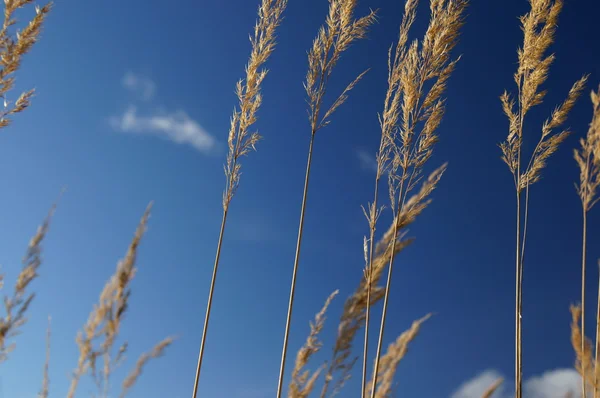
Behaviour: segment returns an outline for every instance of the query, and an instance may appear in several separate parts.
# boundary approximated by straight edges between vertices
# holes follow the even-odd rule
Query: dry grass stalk
[[[225,168],[226,184],[222,199],[223,213],[212,276],[199,352],[193,392],[192,397],[196,397],[207,333],[223,238],[229,206],[239,184],[241,172],[240,158],[253,150],[261,136],[256,132],[250,132],[250,129],[257,119],[257,113],[262,102],[261,87],[268,71],[262,68],[276,47],[276,29],[281,23],[284,11],[287,5],[287,0],[262,0],[261,4],[258,9],[258,19],[255,26],[254,34],[250,36],[251,46],[251,53],[245,69],[247,76],[236,83],[236,92],[239,102],[238,108],[234,109],[228,136],[228,153]]]
[[[438,139],[436,131],[440,124],[445,110],[443,95],[445,91],[447,82],[459,59],[451,59],[450,54],[457,42],[461,28],[464,22],[463,15],[468,3],[467,1],[454,1],[434,0],[430,2],[431,15],[429,24],[421,45],[416,41],[408,45],[409,30],[416,17],[417,0],[410,0],[405,3],[405,13],[400,28],[399,38],[395,51],[389,51],[388,70],[388,91],[384,105],[384,115],[382,119],[382,140],[388,131],[398,130],[397,137],[391,136],[391,146],[395,152],[389,173],[390,202],[394,216],[403,212],[409,194],[417,185],[421,179],[422,169],[433,153],[433,148]],[[381,319],[371,392],[371,397],[374,398],[380,357],[393,269],[394,256],[389,256],[389,267],[384,299],[384,307]],[[370,211],[371,220],[376,220],[375,206]],[[366,354],[362,366],[366,368]],[[400,230],[394,229],[394,237]],[[371,305],[367,304],[367,315]],[[369,328],[367,316],[366,331]],[[387,122],[385,114],[390,115]]]
[[[582,290],[581,294],[582,308],[582,334],[584,326],[584,314],[586,263],[587,241],[587,214],[598,200],[597,195],[597,189],[600,184],[600,101],[598,97],[598,93],[592,91],[591,96],[593,108],[593,116],[585,139],[580,139],[581,149],[574,151],[574,156],[580,170],[580,181],[577,189],[582,205],[583,220],[582,225]],[[598,347],[598,330],[596,336],[596,365],[597,367]],[[597,376],[598,370],[594,371],[594,385],[598,384]],[[597,397],[598,392],[595,388],[593,397]],[[600,304],[599,302],[597,311],[600,311]]]
[[[40,393],[38,394],[38,398],[48,398],[49,394],[49,370],[50,354],[51,332],[51,319],[52,318],[48,317],[48,324],[46,340],[46,355],[42,383],[42,387]]]
[[[575,367],[578,373],[582,376],[582,380],[585,380],[586,386],[590,386],[594,391],[596,388],[593,384],[594,377],[593,366],[594,362],[592,350],[592,343],[582,332],[580,328],[580,322],[582,313],[582,309],[580,305],[570,305],[570,311],[572,316],[571,331],[571,342],[576,355]]]
[[[322,342],[317,339],[322,330],[326,319],[325,314],[333,298],[340,292],[336,290],[328,297],[319,313],[316,314],[314,321],[310,323],[310,332],[306,342],[297,353],[295,364],[292,374],[292,380],[289,387],[288,394],[288,398],[307,398],[311,393],[314,388],[314,385],[322,369],[322,367],[311,374],[308,370],[304,370],[311,357],[319,351],[322,346]]]
[[[28,292],[28,287],[38,276],[38,270],[42,263],[41,252],[41,244],[47,233],[51,219],[57,206],[53,205],[50,210],[43,223],[39,226],[35,235],[31,238],[25,255],[22,262],[23,267],[18,276],[12,296],[4,296],[5,317],[0,317],[0,364],[8,359],[9,353],[15,349],[15,343],[7,344],[8,339],[20,333],[20,328],[27,322],[26,313],[35,295],[36,294]],[[4,278],[0,277],[0,288],[2,287]]]
[[[402,231],[415,220],[418,215],[427,207],[430,202],[429,196],[436,187],[442,176],[446,166],[444,165],[432,173],[423,183],[419,192],[406,201],[403,211],[396,215],[392,223],[375,247],[375,255],[370,270],[373,287],[371,297],[370,306],[374,305],[384,297],[384,289],[377,286],[381,279],[383,272],[388,264],[390,257],[395,256],[413,241],[404,239],[404,235],[394,231]],[[357,359],[352,357],[352,344],[357,333],[364,324],[367,304],[367,281],[363,277],[354,293],[346,300],[340,320],[331,358],[325,376],[325,383],[321,392],[321,398],[326,398],[331,383],[334,379],[335,374],[340,373],[334,386],[330,397],[335,396],[343,387],[348,378]]]
[[[78,334],[76,340],[79,350],[79,357],[76,369],[73,374],[67,398],[74,398],[80,379],[85,373],[90,373],[96,383],[101,396],[108,397],[109,387],[109,379],[114,369],[121,361],[124,348],[120,349],[113,359],[113,347],[118,336],[123,318],[128,308],[129,298],[131,293],[130,285],[137,271],[136,263],[137,249],[146,230],[152,204],[150,204],[142,217],[124,258],[119,261],[115,272],[105,285],[100,295],[98,304],[94,306],[84,327]],[[98,359],[103,359],[103,368],[98,370]]]
[[[550,66],[556,56],[545,54],[554,40],[558,17],[563,5],[562,0],[528,0],[532,10],[520,18],[524,37],[523,46],[518,49],[518,69],[514,76],[518,91],[516,102],[506,90],[501,97],[503,109],[509,120],[509,133],[506,140],[500,146],[503,154],[502,158],[512,172],[516,192],[517,208],[516,243],[516,284],[515,307],[515,380],[516,398],[522,398],[521,316],[523,262],[527,229],[529,194],[529,186],[538,181],[549,157],[557,150],[560,144],[570,133],[566,130],[555,132],[562,125],[584,86],[587,77],[585,76],[574,84],[565,101],[553,111],[550,117],[542,125],[540,138],[528,161],[524,161],[522,154],[523,130],[525,116],[531,108],[542,103],[546,93],[540,86],[547,80]],[[522,190],[525,190],[524,214],[521,215]],[[520,226],[523,217],[523,227]]]
[[[592,99],[593,111],[592,121],[585,138],[580,140],[581,145],[581,149],[575,151],[575,160],[579,168],[579,184],[577,187],[577,191],[581,200],[581,206],[583,214],[582,237],[581,262],[581,296],[582,308],[585,308],[583,303],[585,299],[585,286],[587,239],[587,214],[599,199],[596,197],[598,186],[600,183],[600,102],[598,98],[598,93],[592,91],[591,98]],[[596,365],[598,354],[598,329],[596,332]],[[598,384],[597,375],[597,369],[594,373],[594,385]],[[585,324],[582,313],[582,331]],[[594,390],[594,397],[598,396],[598,391]],[[600,314],[600,301],[597,310]]]
[[[172,344],[173,338],[169,337],[160,342],[154,347],[150,353],[146,353],[142,354],[136,363],[135,367],[125,379],[122,386],[122,391],[120,395],[121,398],[124,398],[131,388],[133,387],[140,376],[145,366],[150,359],[157,358],[163,355],[165,350],[168,346]]]
[[[47,4],[41,8],[36,6],[36,14],[33,18],[21,31],[17,31],[14,38],[11,34],[9,30],[17,22],[14,16],[15,12],[20,8],[33,3],[33,0],[5,0],[4,19],[0,33],[0,97],[3,101],[3,107],[0,111],[0,129],[9,125],[11,121],[12,116],[23,111],[30,105],[30,101],[34,94],[34,90],[30,90],[22,93],[11,106],[6,94],[14,87],[14,73],[19,69],[22,58],[32,47],[37,41],[47,14],[51,11],[52,3]]]
[[[408,346],[416,337],[423,322],[430,318],[432,314],[428,314],[420,319],[414,321],[409,329],[404,332],[392,343],[389,346],[386,354],[381,357],[380,364],[378,382],[373,384],[373,380],[369,384],[369,388],[376,386],[375,391],[371,391],[371,395],[377,398],[388,398],[392,396],[392,392],[393,382],[397,367],[408,351]],[[368,394],[369,392],[364,393]]]
[[[302,239],[304,220],[314,141],[316,132],[330,123],[330,116],[347,100],[349,93],[362,78],[366,71],[358,75],[342,92],[324,112],[323,105],[328,81],[342,54],[356,41],[365,37],[368,29],[375,21],[375,12],[371,11],[368,15],[358,18],[354,16],[357,0],[329,0],[329,10],[325,23],[320,29],[308,54],[308,70],[304,85],[307,95],[308,109],[311,133],[298,232],[289,299],[278,383],[277,398],[281,398],[290,326],[293,306],[296,279]]]
[[[483,393],[481,398],[491,398],[494,393],[496,392],[503,382],[503,378],[499,378]]]

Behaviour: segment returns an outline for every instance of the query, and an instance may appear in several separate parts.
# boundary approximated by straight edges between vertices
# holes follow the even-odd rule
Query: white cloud
[[[581,395],[581,376],[573,369],[559,369],[546,372],[539,376],[533,377],[527,380],[524,386],[524,394],[525,398],[563,398],[570,392],[576,397]]]
[[[139,96],[143,100],[147,101],[151,100],[154,96],[156,91],[156,84],[150,79],[144,76],[134,74],[128,71],[122,79],[121,83],[125,88]]]
[[[477,376],[463,383],[451,396],[451,398],[481,398],[482,394],[498,379],[502,377],[496,370],[487,370]],[[498,392],[494,397],[499,396]]]
[[[131,106],[120,116],[110,118],[111,125],[115,130],[126,133],[146,134],[160,136],[179,144],[186,144],[190,145],[201,152],[207,153],[214,148],[216,141],[200,124],[188,116],[184,111],[180,110],[168,113],[158,113],[147,115],[139,115],[135,106]]]
[[[356,151],[356,155],[359,161],[361,167],[365,170],[376,172],[377,168],[377,164],[374,156],[365,150],[361,149],[360,149]]]
[[[566,394],[570,392],[575,396],[581,395],[581,379],[578,373],[573,369],[559,369],[548,371],[539,376],[535,376],[526,380],[523,386],[523,394],[524,398],[565,398]],[[495,370],[486,370],[486,371],[462,384],[451,396],[451,398],[481,398],[482,395],[493,382],[503,376]],[[511,382],[506,380],[501,387],[492,397],[495,398],[510,398],[515,395],[510,393]]]

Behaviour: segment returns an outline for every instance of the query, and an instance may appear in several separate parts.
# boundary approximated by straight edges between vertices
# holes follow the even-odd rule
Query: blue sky
[[[234,84],[242,75],[249,51],[248,35],[256,17],[257,0],[182,0],[171,3],[141,0],[92,2],[59,0],[45,27],[41,41],[25,59],[17,81],[18,88],[36,87],[38,93],[31,108],[0,135],[0,262],[9,282],[14,278],[28,241],[63,186],[67,187],[44,245],[45,261],[34,286],[37,296],[12,358],[0,369],[0,398],[33,398],[39,389],[44,359],[46,317],[52,315],[51,396],[64,396],[78,355],[73,339],[130,240],[148,201],[156,201],[149,228],[141,247],[131,306],[121,336],[129,342],[129,367],[141,353],[168,334],[180,336],[165,357],[149,365],[130,397],[188,397],[191,391],[221,213],[226,136],[235,99]],[[418,240],[397,259],[385,342],[389,342],[427,311],[437,313],[424,327],[396,374],[401,396],[472,398],[454,393],[464,382],[482,374],[475,384],[501,374],[512,379],[514,311],[514,196],[511,176],[496,145],[506,137],[507,125],[498,97],[505,88],[512,89],[517,47],[523,41],[516,18],[528,10],[526,0],[472,1],[457,53],[464,55],[449,84],[447,112],[431,167],[448,160],[449,166],[431,205],[409,232]],[[279,35],[278,46],[268,66],[271,71],[264,84],[264,101],[257,127],[265,139],[244,162],[241,185],[231,205],[200,387],[201,397],[260,398],[275,395],[309,132],[302,83],[306,69],[306,53],[327,12],[326,0],[290,1]],[[361,70],[373,68],[317,138],[290,345],[294,354],[307,336],[309,321],[333,289],[341,292],[330,308],[323,351],[312,364],[316,367],[328,357],[344,299],[354,290],[362,274],[362,237],[368,229],[360,206],[371,199],[373,174],[367,163],[379,144],[377,113],[381,109],[386,86],[386,51],[397,34],[403,0],[362,0],[358,9],[380,8],[379,21],[365,40],[353,46],[343,58],[331,83],[331,91],[339,90]],[[544,372],[572,367],[573,355],[569,340],[569,304],[580,299],[580,202],[572,186],[579,174],[571,154],[592,115],[587,93],[600,82],[600,51],[593,41],[600,5],[588,1],[566,1],[553,51],[558,55],[550,76],[546,103],[530,114],[525,133],[535,141],[539,125],[583,73],[591,73],[589,86],[567,121],[575,133],[549,163],[542,181],[532,189],[528,254],[524,278],[524,372],[533,398],[543,398]],[[600,210],[592,210],[589,220],[589,305],[595,306]],[[414,33],[421,34],[427,19],[427,6],[420,10]],[[342,396],[351,397],[360,380],[356,376]],[[93,390],[86,383],[79,392],[84,397]],[[557,374],[572,381],[570,372]]]

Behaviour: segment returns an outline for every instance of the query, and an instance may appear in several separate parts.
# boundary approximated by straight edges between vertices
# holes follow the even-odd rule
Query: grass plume
[[[57,206],[53,205],[48,214],[43,222],[38,228],[35,235],[31,238],[25,255],[22,262],[23,266],[17,278],[12,296],[4,296],[5,317],[0,317],[0,364],[8,359],[9,353],[13,351],[15,347],[15,343],[8,344],[8,339],[20,333],[20,329],[27,321],[26,314],[32,301],[36,297],[34,293],[29,292],[29,286],[38,276],[38,270],[42,263],[41,251],[42,252],[41,244],[47,233],[49,228],[50,222]],[[0,289],[4,278],[0,276]]]
[[[113,354],[113,349],[120,330],[121,324],[128,307],[131,290],[130,285],[137,271],[136,263],[137,251],[142,238],[146,230],[152,204],[149,204],[140,221],[124,258],[118,262],[115,272],[105,285],[100,295],[98,303],[94,306],[82,330],[78,334],[76,340],[79,351],[79,356],[76,368],[73,373],[67,398],[74,398],[81,377],[87,373],[91,375],[96,383],[101,396],[107,397],[109,392],[109,379],[115,367],[119,365],[123,349],[119,349],[116,355]],[[102,360],[102,369],[98,369],[99,365],[98,360]]]
[[[41,7],[35,6],[35,15],[24,28],[12,35],[10,30],[17,22],[15,15],[17,10],[33,3],[33,0],[4,0],[4,18],[0,32],[0,97],[3,101],[3,107],[0,111],[0,129],[9,125],[14,115],[23,111],[29,106],[35,90],[23,91],[13,103],[7,98],[7,94],[14,86],[15,79],[14,74],[20,67],[23,56],[30,51],[34,44],[38,41],[41,30],[46,18],[52,7],[52,2]]]
[[[410,193],[420,181],[423,168],[432,155],[434,145],[438,140],[437,131],[445,111],[445,101],[443,97],[447,82],[459,59],[452,59],[450,55],[457,42],[464,19],[464,11],[469,3],[465,1],[430,0],[430,21],[421,44],[417,41],[408,42],[409,32],[416,17],[418,0],[410,0],[405,3],[404,15],[400,27],[399,38],[395,48],[391,47],[388,56],[388,88],[384,103],[384,111],[380,118],[381,134],[380,150],[377,156],[378,172],[376,179],[375,198],[367,216],[370,227],[369,269],[372,262],[375,225],[379,215],[376,207],[380,165],[384,170],[387,165],[390,206],[394,216],[402,214]],[[389,265],[384,297],[384,305],[380,325],[370,397],[375,397],[379,366],[393,266],[395,255],[388,257]],[[369,321],[371,280],[368,280],[363,361],[363,393],[365,390]],[[396,243],[399,231],[397,222],[393,231],[392,246]],[[393,156],[392,162],[388,162],[391,152]]]
[[[327,84],[335,68],[343,53],[356,41],[365,37],[369,27],[374,23],[376,14],[373,10],[365,16],[356,19],[354,15],[357,4],[357,0],[330,0],[328,13],[325,24],[321,26],[308,54],[308,70],[304,85],[307,96],[309,120],[311,131],[300,216],[296,247],[289,298],[277,391],[277,398],[281,398],[287,352],[289,332],[292,314],[296,282],[301,246],[314,142],[317,131],[328,125],[332,114],[347,100],[349,93],[363,77],[366,71],[359,74],[342,92],[332,103],[328,108],[323,108]]]
[[[522,153],[522,148],[525,116],[534,107],[542,103],[547,91],[540,88],[547,80],[550,67],[556,57],[552,54],[547,56],[547,50],[554,41],[558,18],[563,5],[562,0],[529,0],[531,10],[520,18],[521,26],[524,36],[523,46],[518,49],[518,68],[514,78],[517,88],[516,100],[506,90],[500,98],[504,111],[509,121],[509,132],[506,140],[500,144],[502,159],[508,166],[513,176],[516,194],[517,209],[516,224],[516,283],[515,306],[515,384],[516,398],[522,398],[522,353],[521,348],[522,288],[523,268],[528,219],[529,187],[541,179],[541,173],[550,157],[569,134],[568,130],[557,131],[566,120],[567,116],[581,92],[587,79],[587,75],[575,82],[564,102],[556,108],[542,126],[539,140],[533,152],[527,161]],[[525,191],[524,212],[522,213],[522,191]],[[582,387],[585,395],[585,381]]]
[[[311,357],[321,349],[322,343],[317,339],[324,326],[325,320],[325,314],[331,302],[337,295],[339,291],[335,290],[327,299],[323,307],[316,315],[314,321],[310,323],[310,333],[305,343],[297,353],[295,364],[292,374],[292,380],[289,387],[288,398],[306,398],[312,393],[316,381],[322,370],[322,367],[311,374],[308,370],[304,370],[308,363]]]
[[[422,324],[431,317],[430,313],[412,323],[411,327],[400,335],[394,342],[390,344],[386,353],[381,357],[378,378],[378,382],[369,383],[369,387],[376,389],[371,392],[371,396],[378,398],[388,398],[392,396],[392,392],[393,382],[397,367],[408,351],[408,346],[416,337]]]
[[[221,250],[229,206],[232,199],[239,185],[241,170],[240,158],[249,153],[260,139],[260,135],[256,132],[250,132],[250,129],[257,119],[257,113],[262,101],[261,86],[267,74],[264,65],[274,50],[276,43],[276,30],[282,20],[284,11],[287,5],[287,0],[262,0],[258,10],[258,17],[254,30],[254,34],[250,36],[251,48],[251,53],[245,69],[246,73],[245,79],[239,80],[236,85],[236,93],[239,103],[238,107],[233,111],[228,137],[228,153],[225,168],[226,183],[222,201],[223,211],[222,219],[214,264],[198,358],[192,397],[196,398],[201,370],[206,339]]]

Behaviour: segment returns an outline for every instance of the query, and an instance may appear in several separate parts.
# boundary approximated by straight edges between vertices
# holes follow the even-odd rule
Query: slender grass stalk
[[[281,23],[284,11],[287,5],[287,0],[262,0],[258,10],[258,19],[255,26],[254,33],[250,38],[252,48],[251,53],[246,69],[246,78],[237,82],[236,92],[239,102],[239,109],[234,110],[228,137],[228,146],[229,150],[225,167],[226,184],[223,196],[223,213],[207,303],[205,318],[199,351],[192,397],[196,397],[197,393],[207,335],[218,268],[229,206],[238,186],[241,173],[240,158],[255,149],[255,145],[261,138],[257,132],[250,133],[249,129],[257,119],[257,112],[262,102],[261,85],[268,72],[263,67],[275,48],[276,29]]]
[[[518,91],[516,103],[506,91],[501,97],[503,109],[509,120],[509,133],[507,139],[499,145],[503,154],[502,159],[508,166],[513,176],[517,204],[516,208],[515,303],[515,398],[522,398],[522,293],[525,247],[529,206],[529,187],[539,179],[549,157],[553,154],[568,135],[569,131],[555,132],[554,130],[562,125],[584,86],[587,77],[585,76],[574,84],[564,102],[556,108],[542,126],[542,132],[539,141],[526,164],[523,160],[522,147],[525,116],[530,109],[542,103],[547,91],[539,89],[547,79],[550,67],[555,58],[555,55],[546,55],[549,46],[553,43],[559,15],[563,5],[562,0],[529,0],[531,10],[520,19],[524,36],[523,46],[518,50],[518,69],[514,76]],[[525,197],[521,196],[525,189]]]
[[[599,382],[600,384],[599,376],[600,367],[599,369],[600,334],[600,273],[599,273],[598,284],[597,310],[596,315],[596,331],[595,342],[594,377],[594,393],[593,398],[599,398],[600,389]],[[600,260],[597,264],[600,272]]]
[[[277,398],[281,397],[283,385],[283,381],[295,291],[296,278],[299,262],[303,230],[314,141],[317,131],[329,124],[331,115],[346,101],[350,92],[366,73],[366,71],[358,75],[343,91],[322,116],[321,115],[327,84],[334,68],[342,55],[356,40],[364,38],[370,25],[375,22],[375,12],[371,11],[368,15],[360,18],[354,18],[354,12],[357,4],[357,0],[329,0],[329,12],[325,23],[320,29],[308,54],[308,60],[309,66],[304,86],[308,97],[309,111],[309,120],[311,128],[311,134],[299,224],[295,256],[293,267],[292,276],[282,351],[277,391]]]
[[[585,326],[585,299],[586,267],[587,235],[587,214],[598,200],[597,195],[597,189],[600,184],[600,103],[597,93],[592,92],[593,116],[585,139],[580,139],[581,149],[574,151],[574,157],[580,170],[580,179],[577,189],[582,205],[582,239],[581,312],[581,322],[582,344],[586,343],[584,334]],[[586,380],[586,374],[585,363],[583,363],[582,374],[582,390],[584,395],[587,383],[593,380],[594,394],[595,398],[597,395],[597,378],[598,332],[597,330],[596,343],[596,357],[594,375],[592,380]],[[598,315],[597,318],[596,316],[598,330]]]
[[[43,373],[42,386],[40,391],[38,394],[38,398],[48,398],[49,394],[49,386],[50,382],[49,375],[50,351],[51,345],[51,319],[52,318],[48,317],[48,324],[46,336],[46,354]]]

